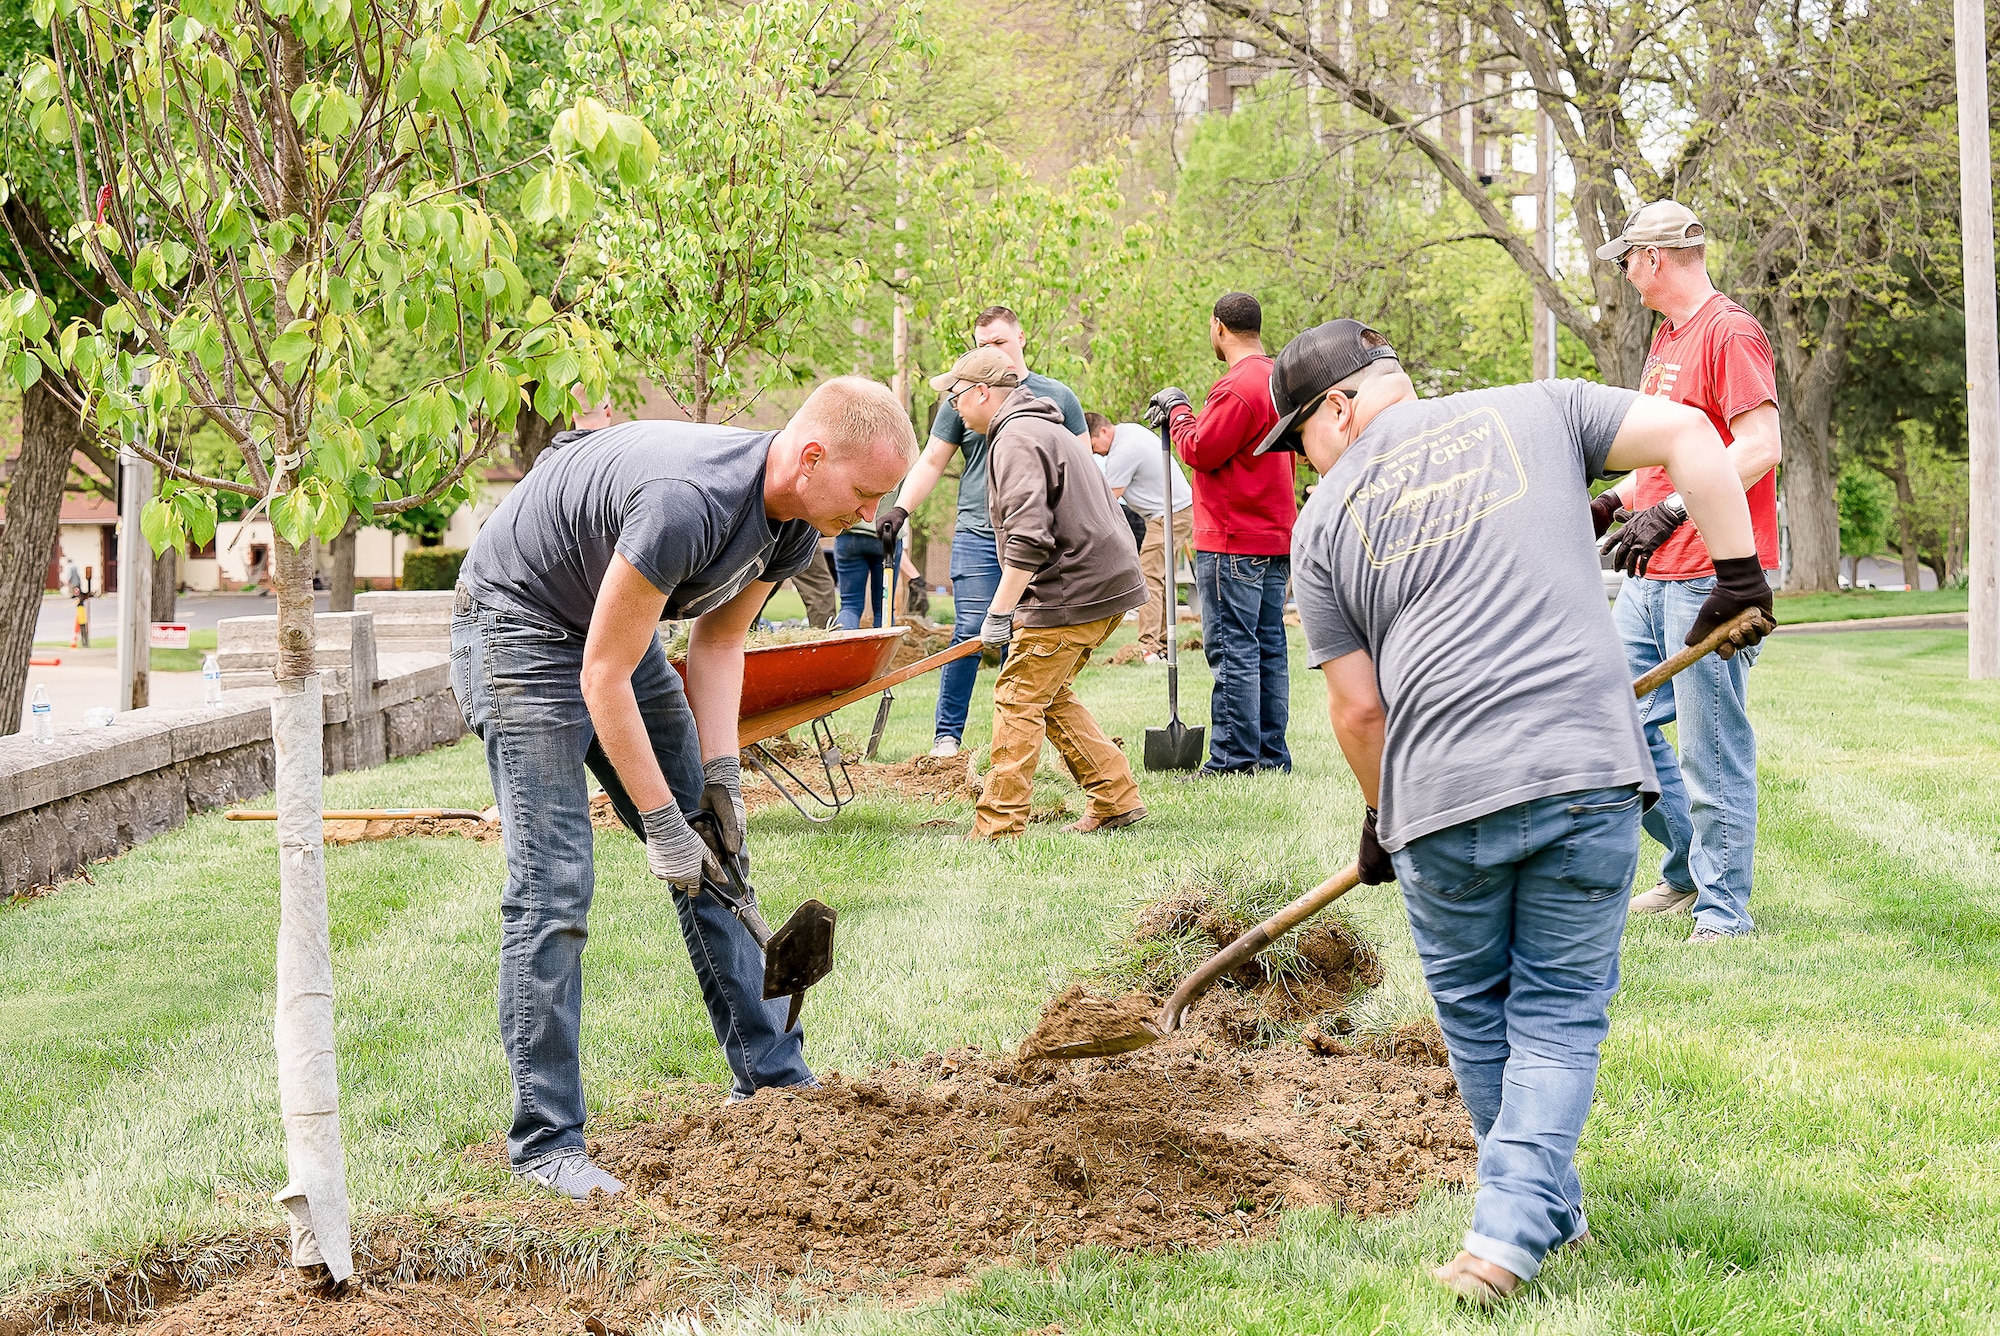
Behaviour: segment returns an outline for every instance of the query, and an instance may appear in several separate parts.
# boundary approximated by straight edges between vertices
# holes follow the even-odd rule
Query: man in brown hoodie
[[[1001,351],[981,347],[930,383],[953,404],[966,425],[989,440],[988,503],[1003,572],[982,629],[982,642],[1008,653],[996,681],[992,756],[971,836],[988,839],[1018,836],[1027,827],[1033,778],[1045,735],[1089,798],[1085,816],[1067,828],[1083,833],[1131,825],[1146,814],[1125,755],[1106,738],[1070,685],[1128,612],[1147,602],[1146,586],[1130,536],[1090,452],[1065,425],[1060,407],[1021,385],[1021,374]]]

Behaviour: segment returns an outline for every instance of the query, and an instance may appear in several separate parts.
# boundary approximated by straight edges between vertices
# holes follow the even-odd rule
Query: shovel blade
[[[1205,727],[1188,728],[1176,720],[1164,728],[1148,728],[1145,736],[1143,762],[1146,771],[1191,771],[1201,767],[1205,746]]]
[[[805,902],[772,934],[765,948],[764,1000],[792,996],[796,1004],[806,989],[825,978],[833,968],[833,939],[837,916],[834,909],[813,898]]]
[[[1130,1030],[1065,1044],[1056,1045],[1030,1053],[1024,1050],[1021,1056],[1046,1061],[1067,1061],[1121,1055],[1149,1046],[1165,1036],[1151,1024],[1143,1024]]]

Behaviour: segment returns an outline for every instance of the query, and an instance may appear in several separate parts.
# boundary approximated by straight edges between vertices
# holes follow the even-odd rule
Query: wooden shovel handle
[[[1718,627],[1699,643],[1684,649],[1639,677],[1633,684],[1635,696],[1642,699],[1685,669],[1730,641],[1735,633],[1750,629],[1762,621],[1767,634],[1776,627],[1759,609],[1750,608]]]
[[[329,809],[321,813],[322,820],[387,820],[423,818],[484,821],[484,813],[468,809]],[[276,821],[276,811],[239,809],[226,813],[226,819],[233,821]]]
[[[1192,1004],[1221,977],[1244,964],[1301,923],[1314,916],[1359,884],[1359,867],[1355,863],[1292,902],[1233,941],[1190,974],[1164,1004],[1156,1025],[1163,1034],[1180,1028]],[[1765,620],[1760,610],[1752,608],[1719,627],[1697,645],[1686,648],[1634,681],[1635,696],[1642,698],[1731,639],[1732,634]]]

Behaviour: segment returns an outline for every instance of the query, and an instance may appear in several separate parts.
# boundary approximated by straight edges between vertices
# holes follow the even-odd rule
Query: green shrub
[[[460,568],[466,554],[463,549],[439,547],[411,548],[404,554],[400,587],[405,590],[448,590],[454,588]]]

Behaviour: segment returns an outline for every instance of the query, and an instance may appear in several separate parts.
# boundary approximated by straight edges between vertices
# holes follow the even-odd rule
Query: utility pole
[[[1970,450],[1970,532],[1966,563],[1970,575],[1969,674],[1972,679],[2000,678],[2000,331],[1996,331],[1996,300],[1990,138],[1984,0],[1955,0],[1956,54],[1967,365],[1967,416]]]
[[[149,705],[149,668],[151,637],[152,552],[141,530],[141,513],[153,490],[153,465],[128,448],[120,451],[118,555],[119,559],[119,626],[117,646],[118,686],[117,709],[120,713]]]

